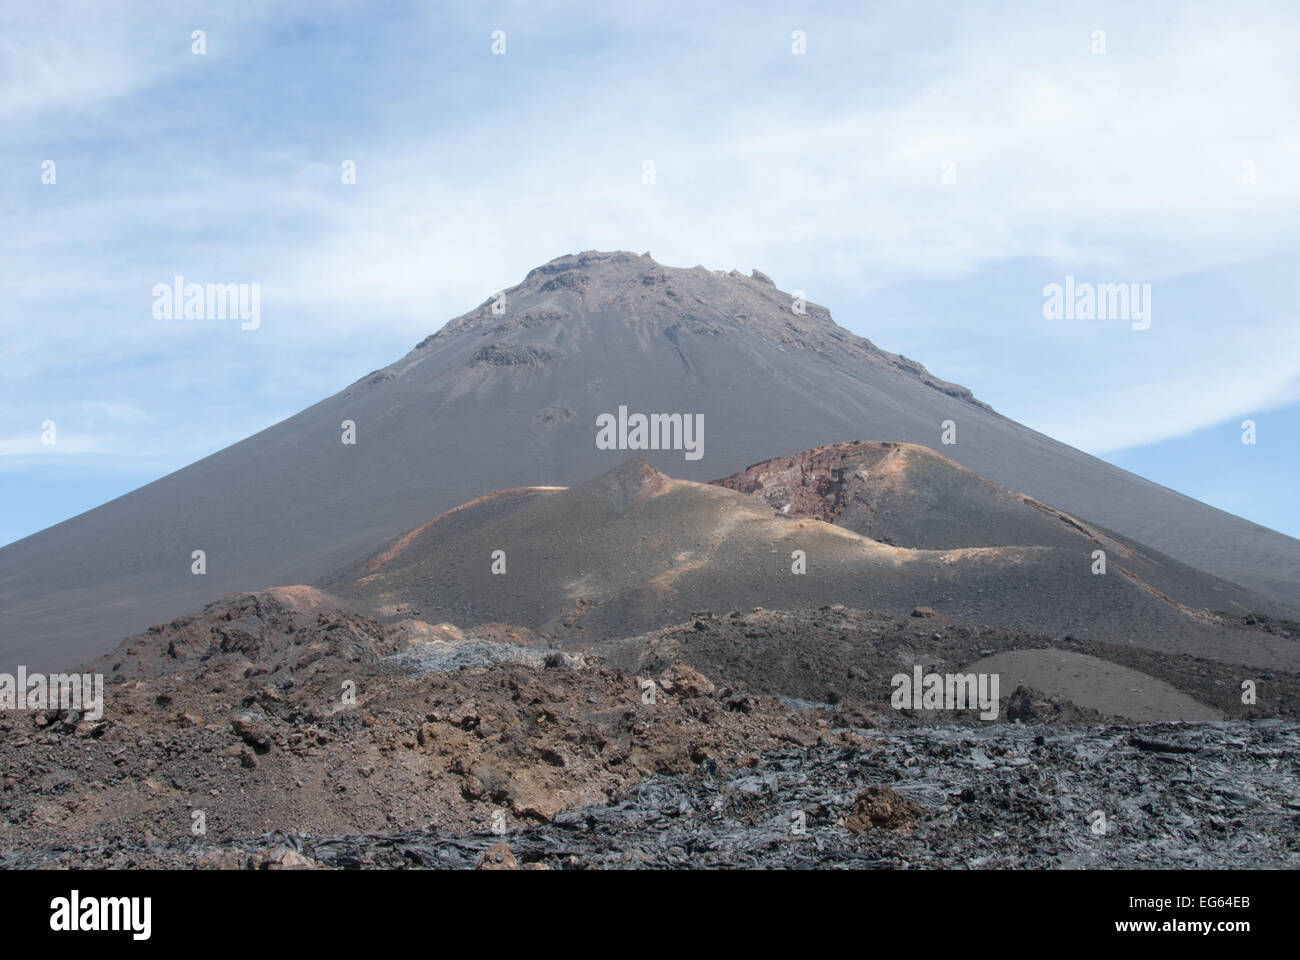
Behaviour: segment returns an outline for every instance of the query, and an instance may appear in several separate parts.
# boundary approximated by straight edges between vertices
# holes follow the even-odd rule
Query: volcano
[[[1300,650],[1290,638],[1243,628],[1244,619],[1269,601],[985,480],[923,447],[888,443],[840,445],[808,451],[711,484],[672,479],[637,457],[575,487],[522,487],[485,496],[431,519],[345,568],[321,585],[351,609],[382,620],[450,621],[470,629],[507,622],[588,651],[605,639],[638,635],[688,620],[697,611],[848,607],[901,617],[916,609],[964,623],[989,624],[1026,634],[1082,640],[1258,667],[1300,671]],[[835,464],[863,481],[838,517],[811,517],[810,502],[778,481],[800,470],[816,489],[816,465]],[[895,545],[859,532],[868,509],[887,507],[896,540],[942,539],[942,545]],[[963,522],[950,522],[932,505],[937,491],[964,493],[946,500]],[[767,499],[749,486],[762,475]],[[1095,567],[1096,550],[1108,557],[1106,568]]]
[[[650,472],[618,487],[641,510],[649,487],[708,482],[790,454],[851,440],[902,442],[914,495],[972,495],[987,482],[1018,493],[993,493],[978,502],[999,522],[977,525],[1006,541],[972,544],[970,517],[958,504],[930,511],[902,510],[908,489],[851,480],[842,507],[827,500],[794,507],[821,510],[828,530],[889,546],[939,551],[954,546],[1069,551],[1092,535],[1166,554],[1149,572],[1168,577],[1167,590],[1132,571],[1138,580],[1189,605],[1239,611],[1234,584],[1283,609],[1300,606],[1300,542],[1160,487],[1006,419],[957,385],[834,324],[827,309],[780,292],[764,274],[664,267],[645,254],[589,252],[555,259],[417,344],[407,355],[287,420],[112,502],[0,549],[0,659],[40,668],[69,665],[111,648],[122,637],[186,613],[223,594],[281,584],[323,583],[436,517],[481,498],[473,516],[565,502],[546,487],[580,488],[639,455]],[[721,496],[730,511],[771,510],[734,478],[726,486],[689,490],[691,504]],[[978,477],[944,467],[927,481],[924,447]],[[485,532],[466,531],[465,549],[492,549]],[[955,424],[957,443],[943,443],[945,420]],[[1059,516],[1082,519],[1086,532],[1071,531]],[[1197,580],[1182,567],[1210,574],[1202,595]],[[206,572],[194,574],[195,550],[204,551]]]

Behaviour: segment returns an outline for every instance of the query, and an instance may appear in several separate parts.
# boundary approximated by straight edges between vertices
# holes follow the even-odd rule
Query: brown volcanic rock
[[[875,785],[866,788],[858,794],[852,812],[845,822],[845,826],[851,833],[858,834],[880,829],[901,832],[909,830],[924,816],[923,808],[902,796],[890,787]]]
[[[925,549],[1022,545],[1077,546],[1077,536],[1062,528],[1062,524],[1027,506],[1023,498],[925,447],[910,443],[854,441],[824,446],[764,462],[713,483],[759,498],[785,515],[823,520],[891,545]]]
[[[476,863],[475,870],[520,870],[520,865],[509,844],[499,843],[491,846],[480,855]]]
[[[400,656],[420,646],[376,621],[340,610],[320,612],[295,589],[230,596],[195,616],[181,618],[128,640],[96,666],[107,676],[102,736],[79,738],[57,711],[0,715],[0,776],[25,788],[5,793],[0,822],[0,850],[148,835],[176,843],[192,840],[193,813],[203,813],[206,844],[280,831],[318,834],[379,832],[426,827],[464,831],[490,829],[495,811],[505,811],[508,826],[548,820],[560,811],[609,802],[648,775],[691,773],[708,759],[724,769],[746,756],[792,744],[815,744],[824,733],[824,712],[793,713],[771,698],[751,697],[748,713],[727,708],[732,691],[685,667],[669,671],[653,705],[642,702],[640,676],[557,654],[540,666],[510,662],[429,673]],[[237,624],[244,644],[222,645]]]
[[[844,769],[846,757],[882,744],[830,728],[895,725],[916,720],[882,706],[894,665],[923,659],[937,670],[964,663],[981,647],[1017,650],[1035,639],[948,623],[862,613],[841,606],[812,611],[760,611],[715,617],[704,608],[664,635],[627,641],[594,667],[558,653],[539,666],[509,662],[427,674],[408,656],[423,644],[472,641],[473,632],[443,624],[445,639],[415,641],[375,620],[339,610],[321,610],[326,594],[295,589],[235,596],[128,640],[98,666],[109,678],[101,736],[81,739],[60,710],[0,715],[0,778],[23,788],[5,792],[0,805],[0,861],[31,865],[48,850],[76,845],[82,852],[64,864],[127,867],[149,865],[284,869],[316,867],[321,861],[295,853],[274,834],[417,834],[441,840],[489,830],[501,810],[511,831],[549,820],[560,811],[625,801],[629,790],[651,774],[684,775],[699,783],[757,766],[775,750],[807,762],[809,746],[834,748],[830,766]],[[1129,648],[1074,644],[1080,652],[1123,659],[1154,674],[1163,662],[1180,686],[1240,717],[1232,688],[1193,657],[1165,658]],[[779,681],[779,661],[809,686],[792,692],[815,696],[848,675],[857,686],[842,688],[839,707],[792,710],[739,679]],[[862,795],[848,819],[865,830],[905,830],[919,815],[904,799],[879,791]],[[1065,719],[1064,708],[1030,691],[1030,722]],[[149,849],[105,849],[104,838],[143,838]],[[536,847],[512,847],[521,869],[538,868]],[[252,765],[243,733],[272,745]],[[232,849],[234,841],[271,836],[259,853]],[[235,624],[250,641],[226,650],[221,642]],[[660,686],[655,704],[643,702],[642,680],[654,678]],[[327,863],[346,867],[349,847],[334,846]],[[1274,674],[1278,687],[1300,689],[1295,675]],[[941,722],[976,726],[972,718],[952,715]],[[199,839],[191,831],[199,813],[207,832]],[[616,669],[613,655],[634,655]],[[256,717],[256,727],[231,722]],[[354,703],[341,695],[351,684]],[[1027,692],[1016,691],[1018,711]]]

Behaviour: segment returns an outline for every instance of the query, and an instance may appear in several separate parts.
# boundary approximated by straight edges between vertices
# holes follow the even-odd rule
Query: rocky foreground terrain
[[[437,828],[377,833],[326,835],[277,831],[224,841],[160,841],[134,836],[6,850],[0,865],[85,868],[172,867],[271,869],[357,868],[599,869],[604,868],[1204,868],[1295,868],[1300,865],[1300,810],[1296,762],[1300,725],[1277,720],[1199,725],[1006,726],[980,729],[941,727],[891,734],[868,730],[833,734],[841,743],[767,751],[719,768],[705,761],[690,773],[647,776],[609,804],[558,813],[549,823],[523,823],[501,833]]]
[[[634,646],[649,651],[636,663],[619,648],[581,652],[553,649],[522,629],[486,626],[468,636],[449,624],[381,623],[335,608],[330,597],[306,587],[234,596],[130,639],[95,667],[109,677],[102,719],[56,710],[0,715],[0,867],[449,867],[585,869],[615,867],[921,867],[1300,866],[1300,791],[1296,790],[1300,723],[1223,709],[1232,720],[1190,724],[1120,724],[1024,685],[1004,691],[1000,719],[990,724],[967,712],[925,714],[890,710],[883,645],[932,643],[937,662],[971,640],[950,624],[840,610],[704,615]],[[760,677],[739,677],[717,653],[744,636],[792,631],[808,635],[873,637],[858,668],[881,682],[856,678],[830,701],[766,693]],[[988,654],[1028,638],[981,636]]]
[[[859,729],[846,745],[770,751],[719,772],[707,764],[691,774],[649,776],[611,804],[560,813],[549,823],[467,833],[433,828],[408,832],[325,836],[274,832],[221,844],[152,844],[129,840],[33,851],[9,862],[72,867],[375,868],[582,869],[619,868],[1202,868],[1295,868],[1300,865],[1300,813],[1295,760],[1300,730],[1295,723],[1260,721],[1197,726],[1143,725],[1004,727],[996,730],[941,727],[899,735]]]

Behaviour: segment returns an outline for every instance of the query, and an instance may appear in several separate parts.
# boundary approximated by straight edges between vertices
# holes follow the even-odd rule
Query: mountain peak
[[[699,366],[689,340],[717,341],[752,358],[751,364],[764,368],[781,361],[779,351],[851,358],[910,377],[939,392],[986,409],[967,388],[932,376],[924,366],[906,357],[883,350],[835,323],[828,308],[779,289],[768,275],[754,268],[749,275],[697,266],[688,268],[663,266],[646,253],[589,251],[561,256],[529,271],[521,283],[497,293],[421,342],[389,371],[401,371],[423,358],[416,351],[471,335],[475,346],[463,360],[470,366],[524,370],[559,362],[583,350],[593,340],[622,328],[640,350],[653,348],[652,338],[663,337],[689,369]]]
[[[574,488],[611,504],[616,513],[621,513],[646,501],[667,489],[674,482],[670,477],[653,468],[643,457],[635,456],[593,479]]]
[[[647,252],[640,255],[627,251],[608,251],[589,250],[574,254],[565,254],[529,271],[524,280],[525,285],[535,278],[578,269],[595,269],[639,264],[659,266]]]

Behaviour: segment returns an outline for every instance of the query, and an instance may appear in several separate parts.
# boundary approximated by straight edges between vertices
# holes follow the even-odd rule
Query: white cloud
[[[109,401],[90,401],[79,404],[83,411],[93,419],[101,419],[119,422],[147,422],[153,419],[148,413],[128,403]]]

